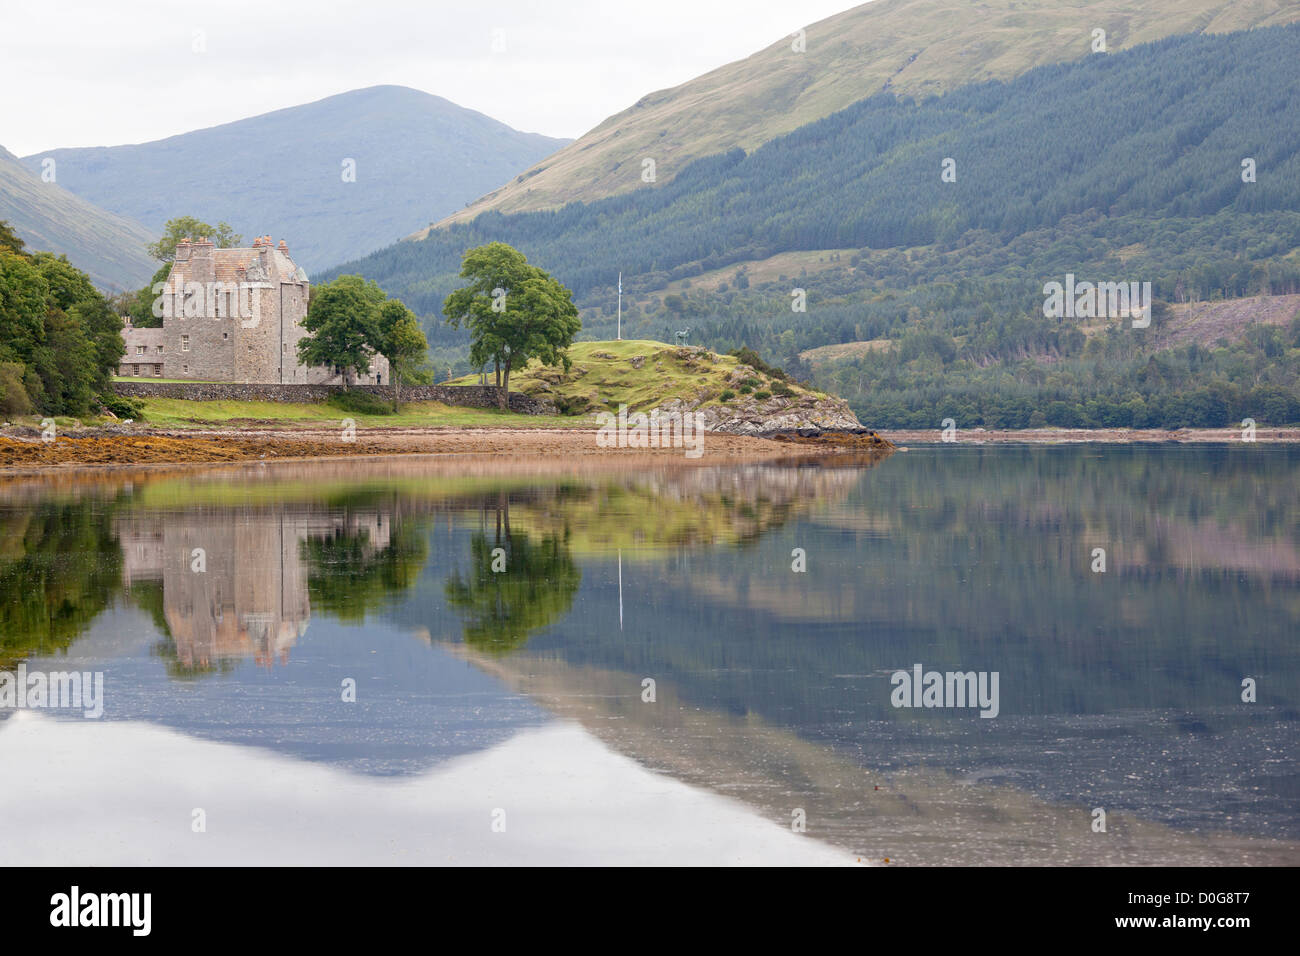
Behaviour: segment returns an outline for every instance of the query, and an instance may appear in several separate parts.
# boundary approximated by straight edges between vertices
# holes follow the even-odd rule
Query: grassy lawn
[[[677,398],[707,405],[719,403],[738,362],[734,357],[687,350],[654,340],[576,342],[570,349],[571,370],[531,363],[511,376],[511,390],[554,402],[564,414],[537,416],[429,402],[404,402],[400,414],[381,415],[347,411],[329,402],[301,403],[223,400],[199,401],[153,397],[140,399],[143,424],[166,428],[184,428],[255,424],[259,427],[332,426],[350,417],[360,428],[461,427],[588,428],[596,425],[591,413],[625,404],[633,409],[648,409]],[[775,383],[763,373],[754,373],[752,389],[772,389]],[[476,385],[479,377],[472,374],[444,385]],[[177,380],[125,377],[114,381],[139,382],[164,382]],[[726,402],[745,400],[745,396],[733,393]]]
[[[326,403],[288,403],[257,401],[193,401],[176,399],[148,398],[142,400],[145,422],[151,426],[180,428],[256,422],[261,425],[291,427],[302,425],[336,424],[347,418],[353,419],[359,427],[419,427],[452,426],[554,428],[575,427],[593,427],[588,417],[533,416],[490,409],[450,406],[436,402],[403,403],[400,414],[370,415],[344,411]]]

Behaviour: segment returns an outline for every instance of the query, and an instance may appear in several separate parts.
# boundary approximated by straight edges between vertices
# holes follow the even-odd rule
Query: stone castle
[[[307,313],[311,285],[305,272],[292,261],[285,240],[274,246],[270,236],[256,238],[250,248],[216,248],[207,238],[179,242],[168,278],[155,287],[154,315],[162,315],[162,328],[139,328],[126,321],[123,335],[127,348],[118,368],[120,376],[260,384],[345,384],[338,368],[306,366],[298,360],[297,343],[308,334],[302,323]],[[387,359],[377,355],[362,375],[349,374],[349,383],[385,385],[389,372]]]

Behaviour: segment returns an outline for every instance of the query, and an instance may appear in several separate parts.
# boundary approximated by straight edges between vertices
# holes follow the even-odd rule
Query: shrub
[[[771,383],[771,391],[775,394],[784,397],[793,397],[796,393],[786,382],[780,381],[775,381]]]
[[[104,393],[99,398],[100,405],[119,419],[126,419],[143,420],[143,405],[141,401],[110,393]]]
[[[561,394],[556,394],[551,397],[559,413],[566,416],[576,416],[602,410],[602,406],[586,395],[576,395],[568,396]]]
[[[742,394],[749,394],[753,392],[753,387],[747,384],[741,384],[739,387],[739,392]]]
[[[772,378],[784,380],[788,378],[787,372],[777,367],[770,365],[761,358],[758,354],[748,347],[742,347],[732,351],[730,355],[736,357],[742,364],[750,366]]]
[[[766,400],[771,397],[771,392],[765,389],[754,392],[754,398],[760,401]]]
[[[0,363],[0,414],[11,416],[31,414],[36,410],[24,385],[24,366],[19,363]]]
[[[723,402],[728,402],[735,398],[737,394],[730,388],[724,390],[720,393],[719,400]]]
[[[337,392],[326,399],[326,404],[348,413],[368,415],[390,415],[394,413],[390,402],[378,396],[368,392],[350,389],[346,391]]]

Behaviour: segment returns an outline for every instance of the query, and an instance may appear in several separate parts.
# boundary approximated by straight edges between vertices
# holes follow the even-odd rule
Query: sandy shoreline
[[[304,427],[265,429],[227,428],[172,430],[142,428],[115,433],[92,431],[61,436],[50,443],[30,434],[0,434],[0,475],[19,475],[76,469],[331,459],[370,459],[386,456],[467,456],[483,460],[574,461],[628,465],[679,463],[693,466],[835,457],[851,452],[833,445],[787,443],[766,438],[710,432],[704,436],[701,456],[689,459],[683,449],[637,449],[600,447],[596,429],[552,429],[455,427],[358,429],[350,442],[335,428]],[[958,429],[955,444],[1192,443],[1242,443],[1240,429],[1137,430],[1133,429],[1054,429],[1006,430]],[[887,431],[881,435],[901,447],[945,443],[940,429]],[[1254,439],[1259,443],[1300,443],[1300,428],[1258,428]]]
[[[270,461],[369,460],[397,456],[454,456],[484,461],[558,462],[621,465],[707,465],[764,462],[833,454],[837,449],[801,446],[760,438],[707,432],[699,457],[687,457],[685,448],[644,449],[604,448],[597,443],[597,430],[454,428],[357,429],[354,441],[345,441],[337,430],[313,428],[264,430],[231,429],[187,430],[183,433],[143,429],[126,434],[61,437],[49,443],[30,436],[0,436],[0,475],[24,475],[87,469],[109,469]]]

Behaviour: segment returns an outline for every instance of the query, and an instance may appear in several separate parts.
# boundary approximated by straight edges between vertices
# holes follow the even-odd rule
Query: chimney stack
[[[186,279],[204,283],[214,281],[214,270],[213,243],[206,237],[202,237],[191,245],[190,264]]]
[[[181,239],[176,248],[175,257],[175,261],[180,262],[185,262],[190,259],[191,245],[189,237]]]

